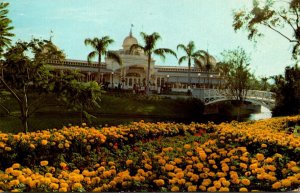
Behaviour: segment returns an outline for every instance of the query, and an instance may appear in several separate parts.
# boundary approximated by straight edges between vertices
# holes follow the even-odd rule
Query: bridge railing
[[[192,90],[192,95],[197,98],[199,98],[203,100],[207,98],[234,98],[228,89],[210,89],[196,88]],[[247,93],[246,98],[249,98],[261,100],[275,100],[275,93],[270,92],[266,91],[254,90],[248,90]]]

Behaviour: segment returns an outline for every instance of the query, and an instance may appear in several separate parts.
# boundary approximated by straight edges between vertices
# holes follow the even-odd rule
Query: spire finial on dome
[[[131,24],[130,32],[129,36],[132,37],[132,27],[135,25]]]

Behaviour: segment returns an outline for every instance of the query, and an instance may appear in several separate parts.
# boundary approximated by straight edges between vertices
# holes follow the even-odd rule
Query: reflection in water
[[[247,119],[250,120],[257,120],[271,118],[272,116],[272,112],[268,109],[265,107],[261,106],[261,111],[260,113],[256,113],[250,114],[249,118]]]

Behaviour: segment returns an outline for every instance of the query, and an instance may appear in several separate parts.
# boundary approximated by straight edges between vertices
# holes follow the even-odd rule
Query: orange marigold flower
[[[157,179],[159,180],[154,180],[154,183],[158,186],[163,186],[165,183],[163,179]]]
[[[188,186],[188,192],[195,192],[197,190],[197,186],[193,185],[189,185],[191,186]]]
[[[274,182],[276,183],[272,184],[272,188],[275,189],[279,189],[281,186],[281,182]]]
[[[206,191],[211,192],[216,192],[218,190],[214,187],[210,187],[206,189],[208,190]]]
[[[263,154],[259,153],[257,154],[256,155],[256,159],[259,161],[263,161],[265,158]]]
[[[185,144],[183,147],[186,149],[190,149],[191,147],[191,145],[189,144]]]
[[[247,169],[248,168],[247,164],[243,163],[240,163],[240,167],[244,169]]]
[[[126,164],[127,166],[132,164],[134,162],[131,160],[126,160]]]
[[[229,192],[229,188],[227,187],[222,187],[218,190],[221,192]]]
[[[245,179],[245,178],[241,180],[241,183],[247,186],[250,185],[250,180],[249,179]]]
[[[263,143],[264,144],[261,144],[262,149],[263,148],[266,148],[267,146],[267,145]]]
[[[45,140],[41,140],[41,144],[43,145],[47,145],[48,141],[44,139]]]
[[[167,171],[171,171],[174,170],[174,166],[170,164],[166,164],[165,167],[165,168]]]
[[[244,187],[243,187],[239,189],[239,192],[248,192],[248,189]]]
[[[171,189],[172,192],[178,192],[179,191],[179,187],[177,186],[173,186]]]
[[[292,172],[296,173],[300,172],[300,168],[297,166],[295,166],[291,168]]]
[[[282,186],[288,187],[291,186],[291,181],[288,179],[283,179],[281,182]]]
[[[50,188],[54,189],[52,190],[57,190],[59,187],[59,185],[55,183],[51,183],[50,186]]]
[[[200,185],[199,188],[202,192],[206,191],[206,187],[202,185]]]
[[[59,192],[67,192],[68,191],[66,187],[61,187],[59,190]]]
[[[14,163],[12,166],[13,169],[16,169],[20,168],[20,164],[18,163]]]
[[[48,165],[48,161],[41,161],[40,164],[42,166],[47,166]]]

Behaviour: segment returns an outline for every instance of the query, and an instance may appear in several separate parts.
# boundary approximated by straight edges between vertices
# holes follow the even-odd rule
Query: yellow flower
[[[81,188],[82,188],[82,184],[78,183],[74,183],[76,184],[73,184],[72,189],[75,190]]]
[[[300,172],[300,168],[298,166],[294,166],[291,168],[292,172],[296,173]]]
[[[190,149],[191,147],[191,145],[189,144],[185,144],[183,147],[186,149]]]
[[[188,151],[185,153],[189,156],[192,156],[193,154],[193,152],[189,151]]]
[[[179,192],[179,187],[177,186],[173,186],[171,189],[172,192]]]
[[[5,149],[4,147],[5,151],[11,151],[12,150],[11,147],[5,147]]]
[[[223,180],[222,183],[223,186],[228,187],[230,186],[230,182],[226,180]]]
[[[250,180],[244,178],[244,179],[241,180],[241,183],[247,186],[250,185]]]
[[[51,183],[50,186],[50,188],[54,189],[52,190],[57,190],[59,187],[59,185],[55,183]]]
[[[48,161],[41,161],[40,164],[42,166],[47,166],[48,165]]]
[[[288,187],[291,186],[291,181],[287,179],[283,179],[281,182],[282,186]]]
[[[221,186],[221,182],[217,181],[214,181],[213,183],[215,188],[219,189],[222,185]]]
[[[218,190],[221,192],[229,192],[229,188],[227,187],[222,187]]]
[[[244,169],[247,169],[248,165],[247,167],[247,164],[243,163],[240,163],[240,167]]]
[[[180,179],[184,177],[184,173],[183,172],[179,172],[175,174],[175,177],[178,179]]]
[[[67,166],[67,164],[63,162],[62,162],[61,161],[60,166],[63,168]]]
[[[145,164],[145,168],[149,170],[153,169],[151,168],[153,167],[149,164]]]
[[[9,182],[9,186],[18,186],[20,184],[19,180],[13,180]]]
[[[59,190],[59,192],[67,192],[68,191],[66,187],[61,187]]]
[[[127,166],[132,164],[134,162],[131,160],[126,160],[126,164]]]
[[[47,145],[48,141],[44,139],[45,140],[41,140],[41,144],[43,145]]]
[[[243,187],[239,189],[239,192],[248,192],[248,189],[244,187]]]
[[[206,191],[206,187],[202,185],[200,185],[199,188],[202,192]]]
[[[154,183],[158,186],[163,186],[165,183],[163,179],[157,179],[159,180],[154,180]]]
[[[263,154],[259,153],[257,154],[256,155],[256,159],[259,161],[263,161],[265,158]]]
[[[264,144],[261,144],[262,149],[263,148],[266,148],[267,146],[267,145],[263,143]]]
[[[202,182],[203,187],[204,186],[207,186],[211,184],[211,180],[209,179],[204,179]]]
[[[166,164],[165,167],[165,168],[167,171],[171,171],[174,170],[174,166],[170,164]]]
[[[210,187],[206,189],[208,190],[206,191],[211,192],[216,192],[218,190],[214,187]]]
[[[67,183],[63,182],[61,184],[60,182],[60,187],[63,188],[68,188],[69,185]]]
[[[197,186],[193,185],[189,186],[188,187],[188,192],[195,192],[197,190]]]
[[[14,163],[12,166],[13,169],[16,169],[20,168],[20,164],[18,163]]]
[[[275,189],[279,189],[281,186],[281,182],[274,182],[276,183],[272,184],[272,188]]]

